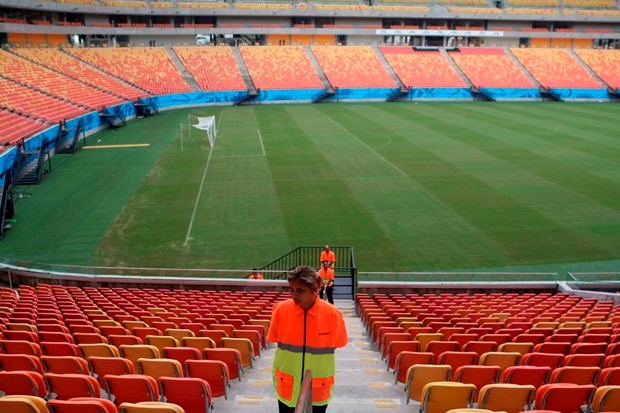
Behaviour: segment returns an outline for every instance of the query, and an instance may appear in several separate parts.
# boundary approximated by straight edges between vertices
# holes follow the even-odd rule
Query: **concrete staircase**
[[[509,48],[504,48],[504,50],[506,54],[520,69],[536,87],[540,88],[542,86],[541,85],[536,78],[532,75],[515,55],[511,52]]]
[[[257,89],[254,84],[244,60],[238,47],[233,47],[232,49],[237,65],[239,68],[243,79],[248,90],[250,95],[257,95],[258,93]]]
[[[573,49],[567,49],[569,52],[573,57],[581,66],[583,68],[603,86],[606,88],[610,88],[609,87],[604,80],[593,71]]]
[[[402,93],[408,93],[408,88],[401,80],[391,66],[377,45],[373,45],[373,49],[376,55],[386,70],[397,85]]]
[[[456,63],[449,54],[446,50],[444,47],[440,48],[440,52],[453,68],[472,90],[473,89],[475,88],[472,82],[471,81],[462,70]]]
[[[322,82],[325,88],[328,93],[334,93],[335,91],[324,72],[312,50],[310,46],[304,46],[304,49],[309,60],[318,76]]]
[[[395,377],[392,371],[388,372],[385,362],[381,360],[381,355],[373,348],[362,322],[356,314],[353,300],[335,300],[336,306],[343,312],[350,342],[346,347],[336,350],[336,384],[334,390],[334,397],[328,407],[328,413],[349,413],[353,412],[376,413],[385,413],[386,409],[393,413],[419,413],[419,403],[412,401],[407,406],[403,383],[394,384]],[[220,398],[214,400],[214,413],[272,413],[277,410],[277,403],[272,384],[271,371],[276,345],[272,343],[255,362],[253,368],[245,370],[240,381],[232,381],[227,400]]]
[[[195,91],[200,91],[202,90],[198,83],[191,73],[188,70],[184,64],[178,56],[172,47],[165,47],[166,51],[177,68],[188,85]]]

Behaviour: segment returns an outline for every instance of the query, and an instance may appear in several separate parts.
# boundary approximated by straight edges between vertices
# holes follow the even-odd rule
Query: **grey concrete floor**
[[[336,300],[336,305],[343,312],[349,336],[349,343],[346,347],[336,350],[336,381],[334,396],[327,409],[328,413],[344,413],[359,412],[370,413],[390,411],[397,413],[419,413],[419,403],[412,401],[407,405],[404,384],[395,385],[393,371],[388,372],[386,362],[381,360],[381,354],[372,345],[360,318],[356,315],[353,300]],[[214,413],[254,413],[277,412],[277,403],[271,381],[271,367],[275,350],[275,344],[270,344],[269,348],[263,351],[261,357],[255,359],[253,368],[245,370],[240,381],[232,382],[227,401],[222,397],[214,400]]]

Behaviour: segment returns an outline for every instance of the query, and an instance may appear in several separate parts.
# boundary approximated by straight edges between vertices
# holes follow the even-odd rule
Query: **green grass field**
[[[264,265],[300,245],[353,245],[360,271],[421,271],[499,269],[557,270],[563,266],[592,270],[618,268],[620,256],[620,107],[614,104],[576,103],[363,103],[358,104],[278,105],[194,109],[163,112],[157,117],[132,121],[128,126],[89,137],[87,146],[149,143],[148,147],[91,148],[53,158],[53,170],[38,187],[18,188],[26,196],[16,203],[17,222],[0,243],[1,258],[63,264],[149,267],[245,269]],[[180,144],[179,125],[189,113],[200,116],[217,115],[220,131],[213,152],[209,149],[204,133],[196,130]]]

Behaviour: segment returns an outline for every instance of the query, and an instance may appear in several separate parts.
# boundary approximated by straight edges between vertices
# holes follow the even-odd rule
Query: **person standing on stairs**
[[[299,397],[305,370],[309,369],[312,373],[312,395],[313,413],[326,413],[327,406],[332,397],[335,374],[335,349],[344,347],[349,342],[343,315],[335,306],[318,298],[317,294],[322,285],[322,280],[318,273],[310,266],[299,266],[288,273],[288,280],[291,299],[275,304],[267,339],[278,346],[274,358],[272,373],[274,389],[278,400],[279,413],[293,413]]]

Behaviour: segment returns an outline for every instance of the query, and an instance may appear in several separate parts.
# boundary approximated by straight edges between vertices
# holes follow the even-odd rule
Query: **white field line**
[[[408,175],[398,167],[384,157],[378,153],[372,148],[362,141],[352,133],[345,128],[335,120],[328,116],[325,117],[335,124],[353,138],[366,148],[372,152],[378,157],[395,169],[398,173],[404,177],[408,177]]]

